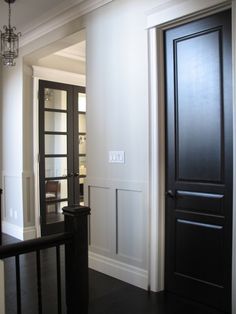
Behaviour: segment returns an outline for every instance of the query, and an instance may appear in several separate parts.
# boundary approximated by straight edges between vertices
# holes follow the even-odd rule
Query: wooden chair
[[[58,181],[46,181],[45,185],[46,203],[46,209],[48,213],[48,206],[53,205],[54,205],[55,211],[57,214],[58,212],[58,211],[60,203],[58,202],[57,202],[60,198],[60,182]]]

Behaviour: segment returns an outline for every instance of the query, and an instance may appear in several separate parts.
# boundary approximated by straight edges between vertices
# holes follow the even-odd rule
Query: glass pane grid
[[[62,212],[62,208],[68,205],[69,198],[68,181],[68,155],[69,151],[67,146],[70,142],[68,138],[68,128],[70,128],[68,120],[70,112],[68,109],[70,105],[67,103],[68,99],[68,93],[66,90],[62,90],[50,88],[44,88],[44,128],[43,132],[44,136],[44,142],[45,182],[45,202],[46,224],[52,224],[62,222],[64,221],[64,216]],[[81,91],[78,95],[78,122],[79,128],[76,142],[78,139],[78,152],[76,152],[79,163],[79,184],[80,204],[84,204],[84,184],[87,172],[86,169],[86,94]],[[54,191],[47,187],[46,185],[53,186],[54,184]]]

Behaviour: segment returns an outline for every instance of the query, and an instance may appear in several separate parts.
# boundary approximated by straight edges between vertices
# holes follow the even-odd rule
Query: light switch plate
[[[125,163],[125,152],[123,151],[109,151],[109,163]]]

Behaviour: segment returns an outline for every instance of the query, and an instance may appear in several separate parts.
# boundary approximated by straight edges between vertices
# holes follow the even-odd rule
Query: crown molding
[[[78,0],[72,0],[69,5],[60,5],[47,13],[37,23],[37,21],[27,26],[26,30],[22,30],[22,36],[20,42],[20,47],[24,46],[46,34],[68,23],[73,20],[105,5],[113,1],[114,0],[85,0],[78,2]]]

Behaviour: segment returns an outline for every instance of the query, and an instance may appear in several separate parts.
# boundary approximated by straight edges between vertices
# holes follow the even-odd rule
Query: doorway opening
[[[41,229],[42,235],[60,232],[64,231],[64,216],[62,212],[63,207],[75,204],[84,204],[84,181],[86,177],[86,98],[85,87],[82,87],[43,80],[39,80],[39,145],[40,203]]]
[[[37,236],[61,232],[64,227],[64,218],[62,214],[62,208],[68,205],[85,203],[85,185],[87,165],[86,160],[86,144],[87,140],[86,131],[86,94],[85,90],[86,72],[86,43],[85,30],[81,30],[58,41],[50,45],[32,53],[25,58],[25,64],[32,66],[33,70],[34,84],[34,109],[34,155],[38,157],[34,161],[35,183],[35,207]]]

